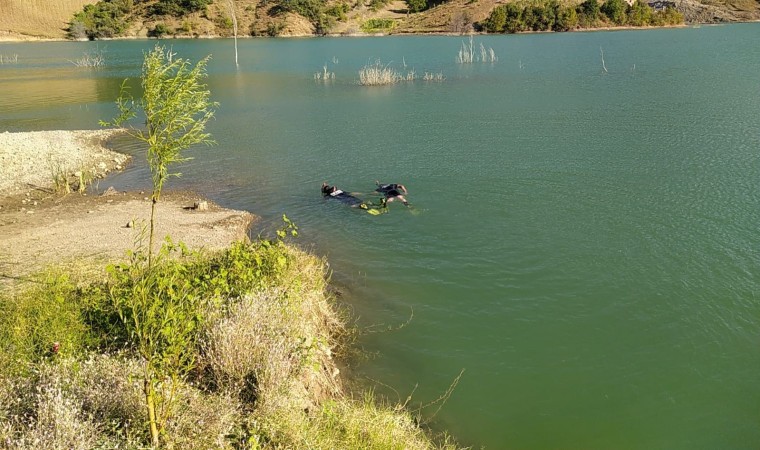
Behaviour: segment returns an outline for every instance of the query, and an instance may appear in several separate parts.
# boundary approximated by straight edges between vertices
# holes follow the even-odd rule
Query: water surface
[[[453,433],[462,443],[489,448],[677,449],[756,448],[760,445],[760,304],[760,152],[760,24],[689,29],[475,37],[500,58],[495,64],[457,65],[458,37],[393,37],[378,39],[240,40],[240,69],[234,69],[232,41],[171,41],[174,50],[195,60],[211,53],[209,86],[221,107],[209,128],[219,145],[189,151],[195,159],[182,167],[183,177],[170,182],[174,188],[192,187],[228,207],[246,208],[264,217],[258,230],[270,229],[284,212],[300,226],[302,243],[328,257],[344,303],[370,330],[358,342],[372,357],[354,363],[350,371],[361,383],[402,402],[413,391],[413,404],[437,400],[463,368],[462,380],[430,424]],[[70,63],[95,43],[0,44],[0,54],[19,54],[19,64],[0,66],[0,131],[97,127],[97,119],[114,115],[113,100],[123,77],[138,75],[142,54],[154,42],[132,41],[102,44],[109,65],[98,71],[77,69]],[[406,184],[413,210],[392,203],[390,213],[376,217],[322,200],[318,190],[322,180],[369,196],[376,180]],[[357,86],[359,68],[378,59],[399,69],[444,73],[444,83],[417,82],[377,88]],[[137,164],[108,182],[120,188],[147,188],[149,180],[138,159]],[[312,75],[325,65],[337,75],[332,83],[315,82]],[[119,149],[140,154],[135,146],[120,140]],[[429,418],[439,405],[422,411]],[[601,69],[600,46],[608,71]]]

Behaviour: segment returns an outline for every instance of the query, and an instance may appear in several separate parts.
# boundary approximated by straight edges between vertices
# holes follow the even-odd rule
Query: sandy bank
[[[92,176],[101,178],[113,170],[119,170],[129,160],[128,156],[111,151],[104,146],[106,140],[120,132],[115,130],[92,130],[62,131],[49,131],[14,133],[0,133],[0,195],[15,195],[22,194],[34,189],[53,189],[55,175],[64,175],[71,178],[79,171],[89,172]]]
[[[51,132],[0,133],[0,275],[17,276],[31,272],[51,263],[62,263],[83,257],[111,260],[123,257],[128,249],[134,249],[142,227],[147,224],[150,213],[150,202],[146,193],[121,193],[111,190],[105,195],[71,193],[63,195],[53,193],[49,161],[68,167],[94,169],[100,177],[126,163],[127,157],[104,148],[102,144],[114,132],[104,131],[49,131]],[[203,211],[190,209],[200,198],[193,193],[175,193],[167,192],[157,205],[156,236],[159,243],[168,235],[192,248],[218,249],[247,236],[247,230],[255,217],[248,212],[225,209],[209,202],[209,208]],[[100,186],[104,190],[108,184],[101,181]]]

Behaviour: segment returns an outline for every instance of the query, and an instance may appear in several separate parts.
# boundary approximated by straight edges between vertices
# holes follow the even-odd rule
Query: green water
[[[439,403],[422,411],[435,429],[447,429],[464,444],[493,449],[756,449],[760,442],[760,24],[690,29],[475,37],[500,58],[495,64],[456,65],[460,37],[395,37],[376,39],[241,40],[239,71],[234,68],[231,41],[172,41],[179,54],[197,59],[212,52],[209,83],[220,110],[210,128],[219,145],[190,151],[196,159],[182,168],[184,178],[170,181],[175,188],[192,187],[225,205],[252,210],[264,218],[254,232],[271,227],[284,212],[300,226],[302,244],[329,258],[342,301],[370,331],[357,342],[371,357],[354,361],[348,371],[361,384],[402,402],[413,392],[412,405],[432,402],[445,392],[462,368],[466,370],[454,392],[433,418]],[[96,128],[96,119],[114,114],[111,102],[123,77],[138,74],[142,53],[150,41],[102,43],[109,64],[99,72],[76,69],[69,62],[95,43],[0,44],[0,54],[19,54],[19,64],[0,66],[0,130]],[[320,198],[319,185],[326,180],[348,191],[370,192],[376,180],[406,184],[414,210],[393,203],[389,214],[375,217]],[[368,88],[356,85],[359,67],[378,58],[397,67],[444,74],[446,81]],[[145,188],[149,178],[139,163],[109,182],[121,188]],[[315,82],[312,76],[326,64],[337,76],[332,83]],[[139,152],[125,141],[116,143],[124,151]],[[600,46],[608,72],[602,70]]]

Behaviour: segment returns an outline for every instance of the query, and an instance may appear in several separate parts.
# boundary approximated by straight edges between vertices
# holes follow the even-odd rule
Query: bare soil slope
[[[87,4],[97,3],[96,0],[0,0],[0,40],[7,38],[19,39],[30,38],[42,38],[63,39],[66,35],[66,29],[74,13],[81,10]]]

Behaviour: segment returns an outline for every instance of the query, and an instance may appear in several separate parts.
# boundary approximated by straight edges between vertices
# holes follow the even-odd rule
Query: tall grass
[[[86,68],[100,68],[106,65],[105,59],[104,52],[100,50],[85,52],[81,58],[74,60],[69,61],[77,67]]]
[[[69,171],[62,163],[55,161],[50,161],[50,168],[52,185],[55,193],[60,194],[69,194],[72,189],[69,180]]]
[[[7,64],[14,64],[18,62],[18,54],[8,55],[4,55],[0,54],[0,65]]]
[[[445,78],[442,72],[434,73],[429,72],[425,72],[423,77],[423,81],[432,82],[441,82],[445,80]]]
[[[314,79],[317,81],[330,81],[335,79],[335,73],[333,72],[328,71],[328,66],[324,64],[322,72],[318,72],[314,73]]]
[[[365,33],[386,33],[391,31],[396,28],[397,22],[393,19],[387,19],[373,18],[367,20],[361,24],[361,30]]]
[[[486,49],[482,43],[479,43],[479,57],[476,55],[474,47],[474,37],[470,35],[468,43],[462,42],[455,61],[460,64],[469,64],[477,62],[496,62],[498,59],[493,48]]]
[[[473,38],[474,37],[470,36],[469,41],[469,45],[466,45],[464,41],[462,43],[459,51],[457,57],[457,62],[461,64],[467,63],[471,63],[474,61],[473,42]]]
[[[389,66],[391,64],[383,65],[379,59],[375,63],[366,65],[359,70],[360,84],[364,86],[375,86],[395,84],[404,81],[413,81],[417,78],[414,69],[408,70],[404,73],[400,72]]]
[[[193,450],[217,448],[412,449],[455,448],[449,442],[435,443],[402,406],[377,403],[369,392],[356,400],[345,394],[334,358],[346,333],[345,321],[327,291],[327,265],[323,260],[276,240],[261,239],[251,243],[239,243],[217,254],[178,252],[173,263],[159,258],[151,270],[167,271],[173,281],[166,289],[182,289],[183,294],[204,300],[195,343],[188,348],[197,362],[188,377],[164,380],[176,394],[162,440],[163,447]],[[126,328],[119,322],[114,296],[129,295],[128,281],[123,277],[85,280],[53,271],[28,288],[12,292],[0,292],[0,442],[8,448],[144,448],[150,446],[151,436],[147,429],[148,413],[145,405],[142,357]]]
[[[83,194],[87,189],[96,179],[96,174],[93,170],[87,169],[81,169],[72,173],[69,168],[59,161],[52,160],[49,160],[50,179],[53,189],[56,194],[66,195],[74,191]]]

